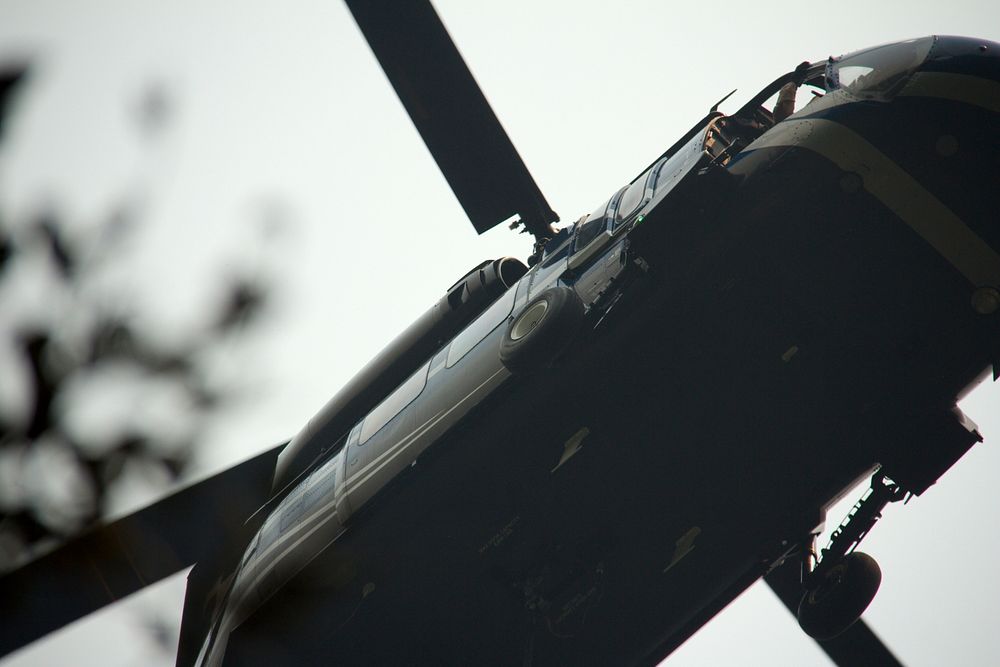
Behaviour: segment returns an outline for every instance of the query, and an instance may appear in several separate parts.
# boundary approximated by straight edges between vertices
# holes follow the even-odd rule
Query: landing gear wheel
[[[576,292],[570,288],[560,286],[548,289],[531,301],[510,323],[501,342],[499,355],[502,363],[512,372],[524,372],[542,367],[561,352],[570,341],[583,320],[584,307]]]
[[[879,566],[873,558],[861,552],[854,552],[847,555],[827,571],[826,575],[816,588],[806,591],[799,605],[797,615],[800,626],[808,635],[818,640],[832,639],[846,630],[858,619],[873,599],[880,585],[881,573]]]

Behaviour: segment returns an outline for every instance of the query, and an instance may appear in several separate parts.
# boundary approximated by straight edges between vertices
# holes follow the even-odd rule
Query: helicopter
[[[579,270],[590,266],[590,262],[594,261],[598,257],[603,257],[600,252],[609,247],[607,244],[619,241],[615,237],[615,229],[622,229],[618,234],[628,234],[630,238],[634,233],[637,238],[641,238],[640,233],[647,229],[652,229],[651,225],[662,219],[653,215],[643,216],[643,220],[638,224],[628,228],[614,227],[615,223],[611,218],[616,217],[621,209],[621,200],[629,190],[618,193],[619,199],[614,203],[610,204],[602,210],[606,214],[613,209],[614,215],[605,215],[607,228],[598,231],[598,235],[590,242],[604,243],[604,246],[592,246],[595,248],[590,255],[583,258],[573,267],[569,267],[573,270]],[[566,461],[561,461],[561,454],[559,464],[553,469],[552,474],[556,474],[556,472],[569,470],[568,466],[579,461],[586,450],[594,448],[594,437],[600,431],[591,429],[591,432],[586,435],[583,440],[570,447],[564,447],[563,454],[573,452]],[[657,208],[662,203],[666,203],[666,199],[662,202],[658,200],[654,205],[653,201],[656,196],[656,189],[655,185],[651,187],[644,187],[650,178],[659,179],[665,162],[662,164],[656,163],[653,167],[659,167],[654,177],[651,172],[646,178],[648,180],[641,183],[642,188],[638,195],[633,192],[633,197],[638,196],[645,198],[646,194],[651,194],[650,201],[642,206],[649,206],[650,210]],[[579,226],[581,229],[564,235],[562,239],[557,238],[550,239],[544,244],[542,244],[542,253],[539,259],[539,265],[542,268],[537,269],[538,272],[546,268],[550,269],[555,264],[550,264],[547,268],[545,264],[549,259],[544,252],[546,246],[553,241],[560,241],[565,245],[566,242],[571,240],[571,236],[575,236],[578,241],[581,237],[582,231],[586,226],[587,220],[582,220]],[[705,543],[700,540],[706,539],[701,536],[704,532],[707,538],[708,531],[700,527],[698,533],[691,533],[694,527],[690,527],[687,531],[680,534],[678,539],[683,538],[687,535],[696,535],[689,539],[693,540],[691,546],[698,545],[694,548],[703,551],[705,550]],[[624,309],[628,307],[628,303],[627,299],[632,298],[623,291],[622,296],[618,297],[614,304],[614,308],[608,308],[606,313],[607,317],[619,317],[614,313],[619,313]],[[558,359],[551,362],[556,365],[551,368],[561,368],[560,364],[567,364],[572,365],[570,360],[574,359],[574,354],[579,355],[584,353],[570,349],[561,352],[557,355]],[[566,253],[566,257],[567,267],[570,260],[575,256],[580,257],[585,250],[591,247],[589,243],[578,248],[574,245],[564,249]],[[742,150],[732,155],[724,156],[721,152],[717,157],[719,158],[718,162],[723,164],[724,167],[728,167],[728,165]],[[508,526],[513,533],[516,533],[521,522],[520,520],[509,527],[509,522],[501,527],[505,530],[501,530],[495,535],[506,535],[506,530]],[[799,349],[792,353],[789,361],[783,361],[783,363],[788,363],[802,352],[808,349],[806,345],[797,346]],[[599,331],[601,327],[611,327],[613,322],[606,318],[600,325],[593,328],[594,331]],[[503,265],[491,265],[502,278],[504,267]],[[551,256],[557,256],[560,251],[560,246],[557,242],[552,249]],[[663,157],[668,162],[676,155],[681,154],[679,148],[673,153]],[[649,270],[655,273],[657,261],[651,262],[647,261],[649,265]],[[597,221],[600,225],[600,214],[591,221],[590,229],[594,227],[594,222]],[[826,64],[822,68],[817,66],[814,76],[819,76],[819,70],[823,69],[825,77]],[[533,369],[526,369],[528,370],[521,369],[521,371],[531,376]],[[670,564],[674,567],[680,567],[684,561],[683,559],[676,564]],[[779,148],[787,148],[787,146],[779,143],[773,145]],[[782,356],[792,350],[792,347],[783,350]],[[764,139],[769,135],[765,132],[757,139]],[[602,234],[606,234],[610,235],[610,239],[605,241]],[[508,360],[513,366],[517,366],[519,362]],[[740,118],[740,114],[738,113],[733,115],[738,121]],[[706,172],[704,176],[711,178],[710,172]],[[737,160],[733,167],[734,168],[739,164],[740,160]],[[618,275],[607,278],[609,282]],[[660,248],[660,252],[667,252],[667,249]],[[729,290],[736,289],[736,285],[728,288]],[[685,175],[691,172],[690,170],[682,172]],[[984,298],[989,301],[988,291],[987,296],[979,298]],[[637,220],[642,213],[639,213],[634,220]],[[420,466],[423,466],[425,460],[421,460]],[[580,433],[582,431],[575,431],[573,435]],[[361,435],[359,431],[358,440],[360,442]],[[831,91],[827,91],[827,95],[833,94]],[[548,364],[550,360],[546,359],[544,363]],[[570,437],[566,442],[570,441],[574,438]],[[682,175],[679,180],[684,180]],[[561,395],[573,395],[571,394],[558,394]],[[594,302],[597,303],[597,295]],[[518,339],[525,337],[521,336],[516,338]],[[375,592],[369,594],[375,596]],[[613,343],[608,345],[614,347]],[[776,135],[771,135],[772,139]],[[570,614],[571,619],[574,614]],[[725,283],[728,284],[728,278]],[[675,173],[681,174],[680,171]],[[801,125],[797,127],[805,127]],[[632,223],[624,223],[628,225]],[[733,147],[730,144],[730,149]],[[362,599],[367,599],[367,595],[366,597]],[[531,310],[526,308],[525,310]],[[503,539],[506,540],[505,536]],[[644,275],[646,275],[644,270]]]

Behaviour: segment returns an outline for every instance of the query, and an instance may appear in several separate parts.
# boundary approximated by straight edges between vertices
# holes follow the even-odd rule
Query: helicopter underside
[[[646,220],[632,247],[650,267],[595,330],[586,332],[558,363],[558,373],[542,371],[513,378],[350,520],[349,530],[231,635],[224,663],[416,664],[493,664],[644,664],[658,661],[816,529],[829,502],[879,464],[919,494],[970,447],[976,436],[949,411],[960,391],[980,377],[996,353],[997,325],[970,308],[968,280],[872,194],[854,185],[841,168],[810,150],[783,147],[759,151],[760,172],[728,187],[709,209],[703,197],[676,197]]]

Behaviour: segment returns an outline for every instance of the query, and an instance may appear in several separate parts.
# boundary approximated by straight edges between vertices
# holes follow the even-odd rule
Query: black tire
[[[575,291],[570,288],[560,286],[548,289],[529,302],[508,325],[500,345],[500,361],[512,372],[518,373],[534,370],[545,366],[562,352],[572,339],[584,318],[584,306]]]
[[[806,592],[800,602],[797,615],[800,626],[808,635],[818,640],[832,639],[846,630],[857,621],[873,599],[881,583],[881,570],[873,558],[861,552],[854,552],[847,555],[828,572],[823,582],[816,588]]]

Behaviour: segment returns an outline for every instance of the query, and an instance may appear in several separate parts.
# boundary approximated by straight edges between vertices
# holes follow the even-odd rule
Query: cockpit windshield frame
[[[826,65],[825,80],[828,91],[843,90],[855,98],[886,101],[895,96],[915,70],[925,61],[933,46],[936,37],[924,37],[879,46],[847,54],[837,58],[831,58]]]

